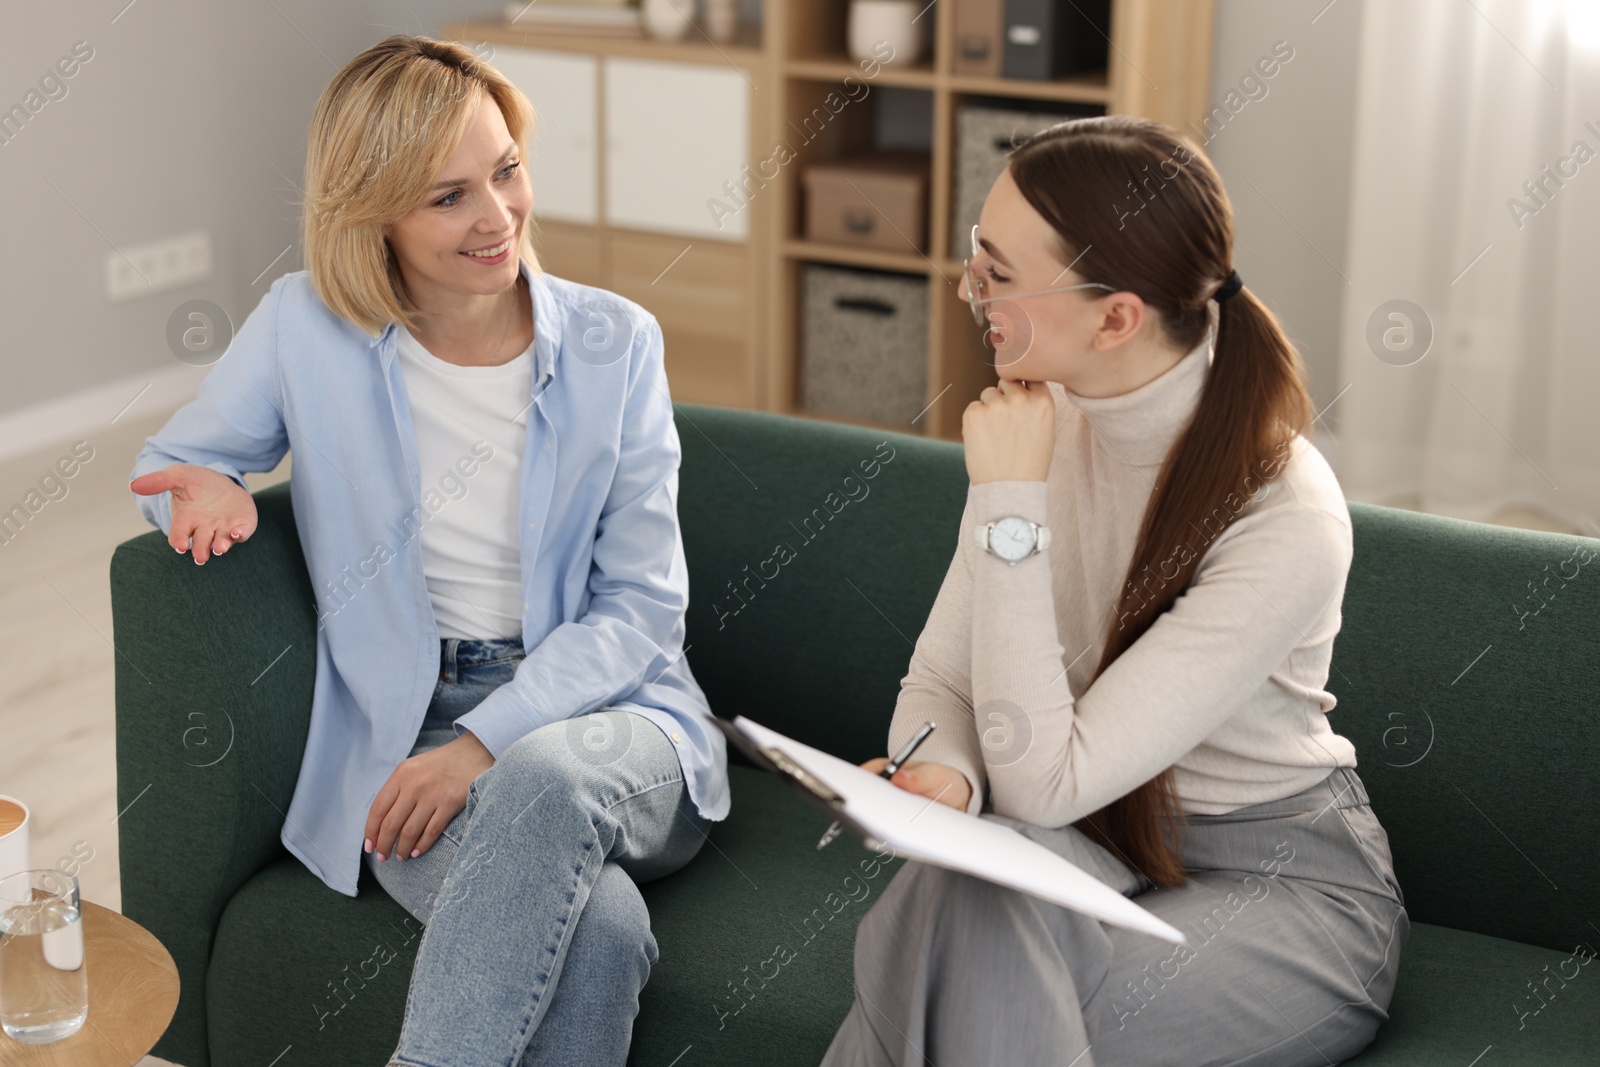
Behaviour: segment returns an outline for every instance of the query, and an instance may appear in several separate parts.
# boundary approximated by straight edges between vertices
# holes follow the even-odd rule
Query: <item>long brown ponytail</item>
[[[1233,212],[1216,172],[1194,144],[1170,126],[1142,118],[1116,115],[1073,120],[1054,125],[1024,142],[1010,155],[1009,171],[1025,199],[1049,222],[1060,241],[1059,254],[1085,279],[1136,293],[1154,310],[1164,338],[1184,352],[1201,342],[1209,323],[1207,301],[1233,269]],[[1281,468],[1294,437],[1308,428],[1314,416],[1301,359],[1269,309],[1246,288],[1222,303],[1213,359],[1194,416],[1168,452],[1152,491],[1094,677],[1098,677],[1181,595],[1207,549],[1243,506]],[[1185,883],[1179,840],[1183,815],[1173,791],[1173,767],[1074,824],[1161,887]]]

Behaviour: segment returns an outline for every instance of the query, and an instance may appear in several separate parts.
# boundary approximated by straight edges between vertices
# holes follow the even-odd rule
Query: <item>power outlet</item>
[[[106,283],[108,299],[113,302],[154,294],[207,279],[211,276],[212,260],[209,233],[202,230],[111,252],[105,258]]]

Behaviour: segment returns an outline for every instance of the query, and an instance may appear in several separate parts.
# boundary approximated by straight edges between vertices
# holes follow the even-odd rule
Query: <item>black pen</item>
[[[931,733],[937,725],[932,721],[926,721],[916,734],[885,766],[879,773],[881,777],[888,779],[892,777]],[[830,826],[819,841],[816,847],[819,851],[838,836],[842,829],[841,823],[836,820]]]

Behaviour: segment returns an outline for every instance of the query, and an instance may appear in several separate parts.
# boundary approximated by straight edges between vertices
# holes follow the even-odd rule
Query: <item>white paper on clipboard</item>
[[[1125,928],[1135,930],[1172,943],[1186,943],[1184,936],[1174,927],[1062,857],[1003,824],[980,819],[896,787],[887,780],[839,758],[792,739],[739,715],[732,723],[759,747],[776,749],[842,798],[848,819],[902,856],[980,877]]]

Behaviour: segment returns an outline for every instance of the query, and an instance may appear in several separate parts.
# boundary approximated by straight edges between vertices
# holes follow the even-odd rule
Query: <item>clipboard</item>
[[[789,738],[740,715],[729,721],[713,715],[713,721],[735,747],[760,768],[788,781],[809,803],[825,811],[869,847],[977,877],[1105,922],[1176,944],[1187,943],[1182,932],[1071,861],[1002,823],[978,818],[901,789],[829,753]],[[849,797],[839,792],[849,783]]]

